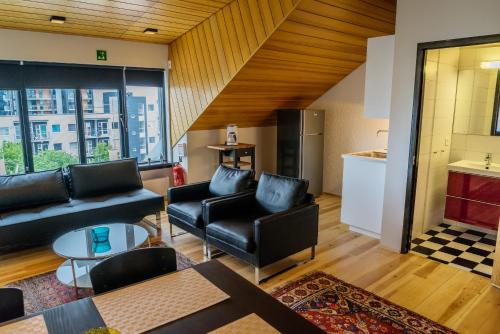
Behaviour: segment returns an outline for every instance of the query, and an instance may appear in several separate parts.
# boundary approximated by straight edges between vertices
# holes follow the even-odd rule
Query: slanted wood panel
[[[176,143],[187,130],[195,123],[198,118],[226,87],[254,54],[293,10],[298,0],[235,0],[173,42],[169,52],[172,68],[170,72],[171,130],[172,143]],[[248,115],[248,119],[252,119],[253,115]]]
[[[62,0],[0,0],[0,28],[16,29],[71,34],[132,40],[168,44],[234,0],[163,0],[159,1],[147,0],[80,0],[76,1]],[[49,18],[53,15],[66,17],[66,23],[61,25],[49,23]],[[149,27],[159,29],[158,35],[147,35],[143,34],[144,29]]]
[[[297,7],[288,15],[286,19],[216,98],[189,129],[193,130],[222,128],[231,122],[243,127],[275,125],[275,109],[284,108],[306,108],[315,100],[365,61],[367,38],[394,33],[395,19],[395,1],[385,0],[301,0]]]

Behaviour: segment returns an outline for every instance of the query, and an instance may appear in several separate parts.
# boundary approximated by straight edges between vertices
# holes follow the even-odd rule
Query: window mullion
[[[29,119],[29,112],[28,107],[26,87],[24,87],[18,93],[21,99],[20,108],[20,113],[19,117],[21,132],[22,144],[24,149],[23,153],[25,161],[25,172],[34,172],[34,163],[32,146],[31,141],[31,135]]]
[[[81,90],[77,88],[76,93],[76,111],[77,127],[77,131],[79,146],[78,144],[79,149],[80,161],[82,163],[87,163],[86,153],[85,136],[85,124],[83,114],[82,101],[82,97]]]

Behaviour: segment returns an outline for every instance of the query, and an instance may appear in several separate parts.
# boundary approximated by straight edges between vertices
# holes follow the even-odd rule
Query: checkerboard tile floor
[[[492,234],[488,234],[456,226],[452,226],[442,223],[416,238],[412,241],[411,252],[431,259],[439,262],[447,264],[487,277],[491,277],[496,240],[496,235]]]

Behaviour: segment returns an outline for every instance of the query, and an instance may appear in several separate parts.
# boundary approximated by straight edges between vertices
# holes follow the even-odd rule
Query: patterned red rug
[[[37,312],[76,300],[75,294],[73,288],[63,284],[58,280],[55,271],[32,277],[9,284],[6,286],[19,288],[23,291],[26,314],[29,314]],[[178,270],[188,268],[197,263],[181,253],[177,252],[177,266]],[[79,289],[79,297],[93,296],[93,289]]]
[[[398,333],[405,334],[450,334],[456,332],[413,312],[392,303],[365,290],[349,284],[323,272],[315,272],[274,290],[271,295],[328,333],[354,333],[373,334],[377,333],[394,334]]]

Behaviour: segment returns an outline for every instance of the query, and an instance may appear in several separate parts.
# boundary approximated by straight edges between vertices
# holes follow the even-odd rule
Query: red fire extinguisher
[[[180,186],[185,184],[184,174],[184,170],[181,164],[180,163],[176,163],[172,171],[173,172],[174,186]]]

